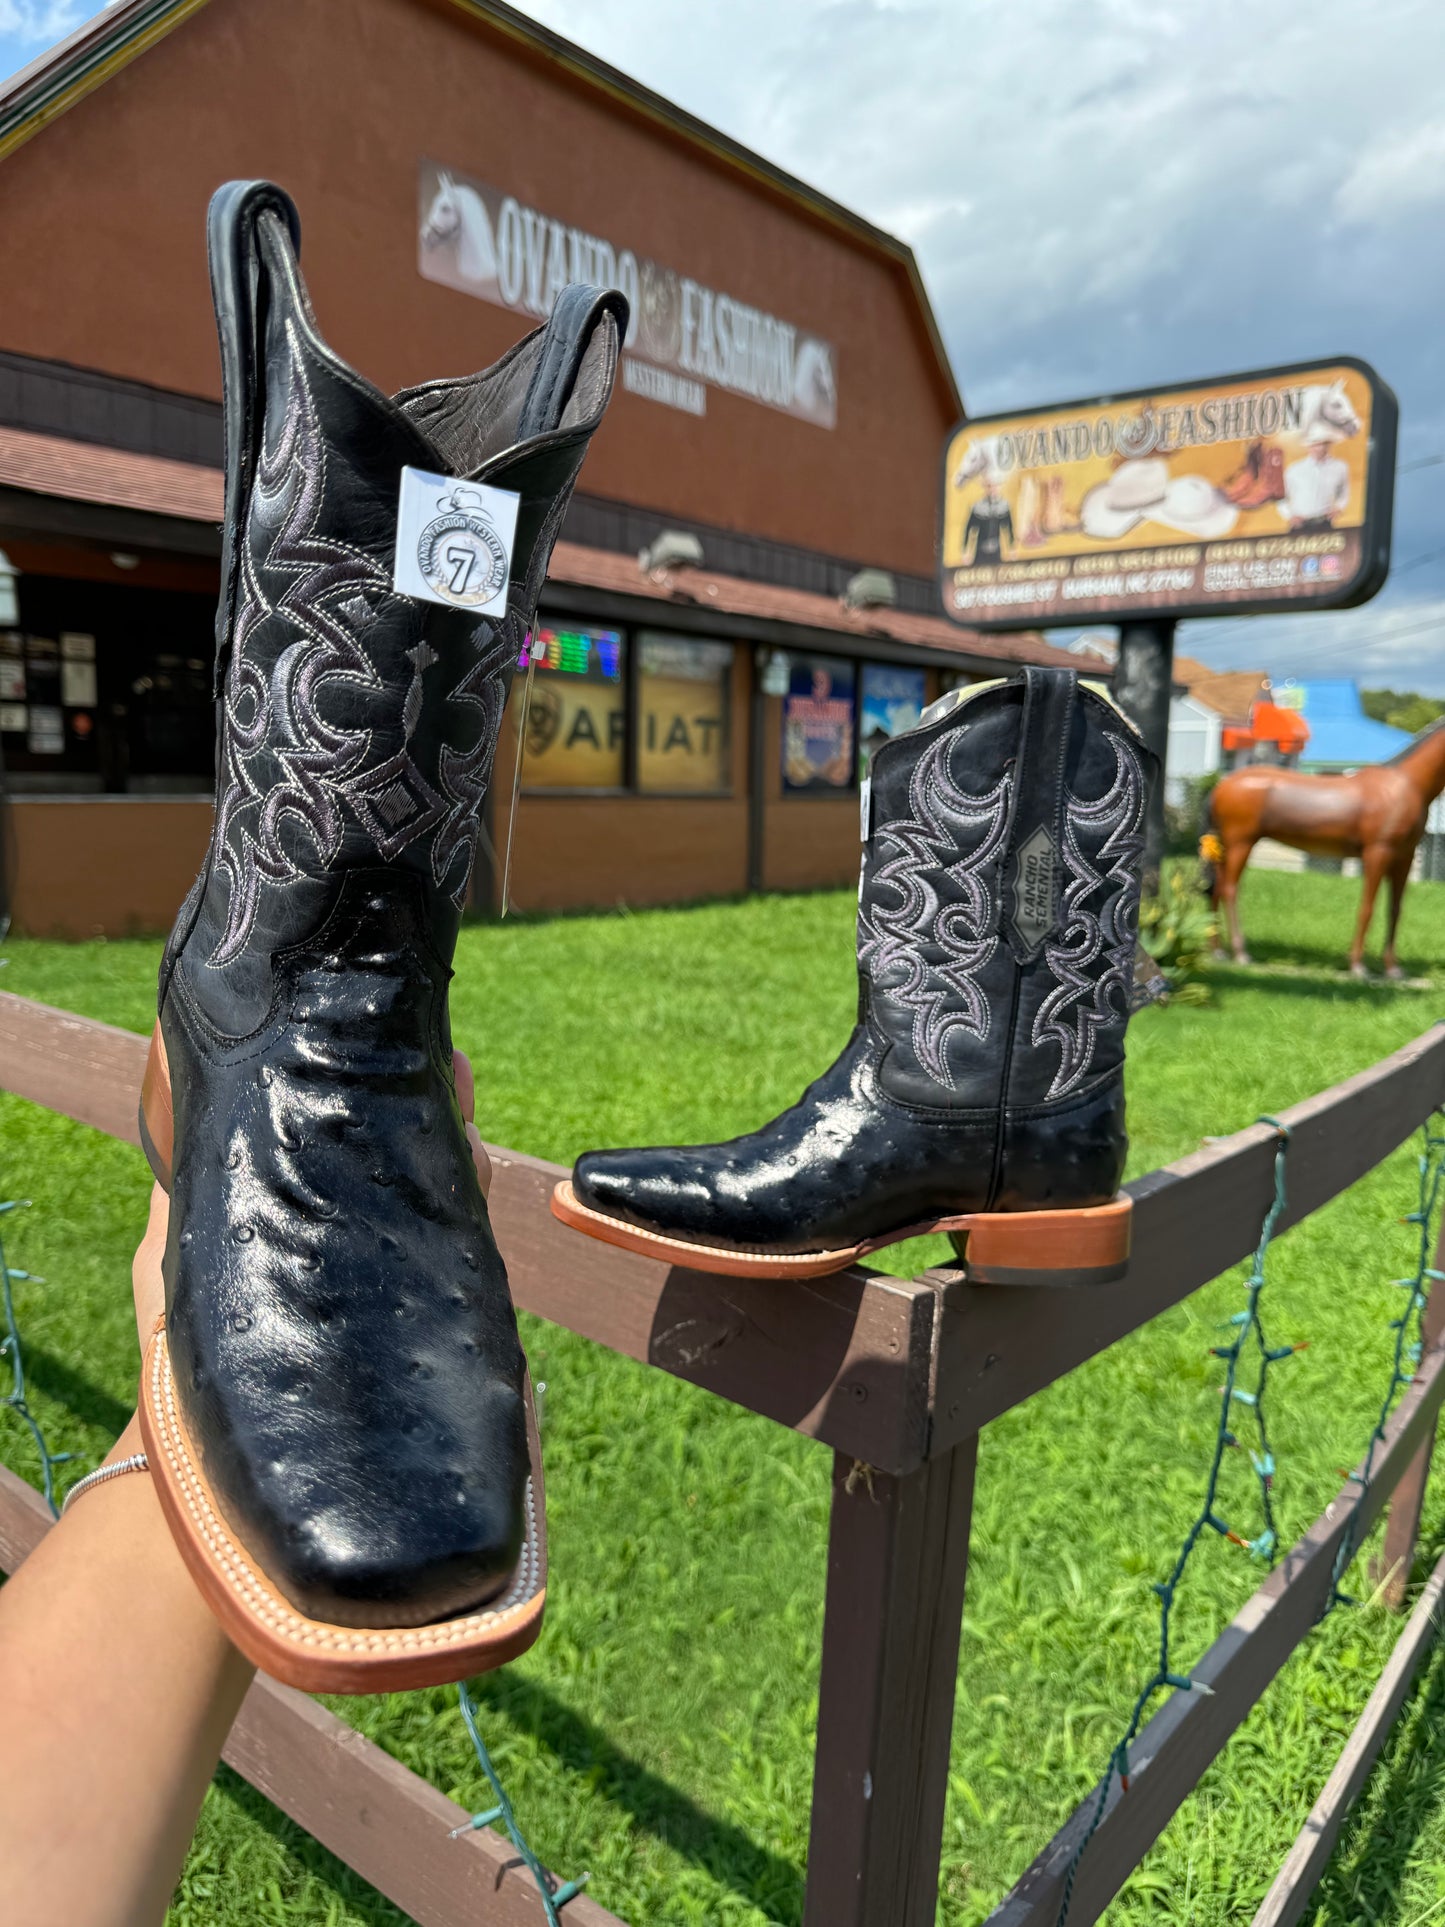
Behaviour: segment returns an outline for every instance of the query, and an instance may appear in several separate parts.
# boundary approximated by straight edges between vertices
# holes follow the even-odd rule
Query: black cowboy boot
[[[310,1690],[371,1691],[462,1677],[521,1651],[539,1630],[546,1572],[540,1460],[516,1321],[458,1108],[447,1009],[450,967],[502,711],[564,509],[611,390],[627,311],[621,296],[573,286],[559,298],[551,320],[483,374],[382,396],[320,340],[299,274],[297,213],[286,196],[266,183],[231,183],[213,201],[208,234],[225,378],[226,516],[216,678],[220,702],[216,820],[206,862],[167,943],[141,1126],[153,1167],[171,1193],[166,1317],[146,1355],[142,1408],[150,1462],[180,1547],[231,1637],[273,1675]],[[429,521],[418,535],[397,510],[403,470],[423,471]],[[500,602],[510,504],[489,489],[517,496],[510,584]],[[394,581],[426,580],[445,603],[398,591]]]
[[[697,1269],[769,1278],[818,1276],[903,1237],[936,1230],[965,1234],[969,1272],[980,1280],[1078,1282],[1117,1276],[1128,1256],[1129,1200],[1116,1197],[1125,1157],[1123,1039],[1131,1007],[1149,755],[1132,725],[1104,698],[1066,672],[1028,668],[1021,679],[966,688],[932,706],[918,727],[879,748],[863,798],[865,850],[858,920],[859,1016],[845,1051],[793,1108],[755,1133],[718,1146],[588,1153],[553,1198],[556,1215],[592,1236]]]

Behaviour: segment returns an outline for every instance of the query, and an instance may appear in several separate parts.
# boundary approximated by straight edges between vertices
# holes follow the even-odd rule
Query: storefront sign
[[[974,627],[1068,626],[1086,619],[1136,619],[1152,614],[1180,617],[1360,603],[1379,590],[1388,567],[1397,408],[1393,394],[1363,362],[1341,359],[1061,406],[1028,414],[981,418],[959,426],[946,447],[943,478],[943,601],[950,617]]]
[[[539,319],[546,318],[560,289],[575,280],[623,290],[632,312],[622,375],[624,388],[699,416],[705,412],[707,387],[741,395],[831,430],[836,420],[835,353],[831,344],[743,301],[520,201],[504,190],[425,160],[420,163],[418,257],[422,277]]]
[[[863,667],[859,711],[859,778],[866,776],[872,757],[883,742],[916,726],[921,717],[927,695],[924,671],[869,664]]]
[[[788,693],[784,700],[782,750],[784,788],[790,791],[849,788],[853,780],[854,710],[854,665],[847,661],[813,656],[792,657]]]

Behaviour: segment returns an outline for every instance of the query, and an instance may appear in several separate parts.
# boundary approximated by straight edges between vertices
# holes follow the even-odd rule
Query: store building
[[[1036,639],[972,636],[937,613],[935,557],[937,454],[962,407],[912,255],[903,245],[495,0],[123,0],[0,91],[0,551],[0,749],[7,770],[16,928],[70,934],[164,927],[194,874],[209,830],[213,723],[209,692],[221,508],[219,375],[203,251],[205,204],[217,183],[238,175],[276,178],[300,204],[306,270],[322,330],[343,356],[386,389],[485,365],[536,324],[566,279],[616,281],[635,313],[614,407],[592,450],[543,595],[514,854],[513,902],[525,910],[843,883],[856,872],[858,774],[872,748],[944,688],[1026,659],[1077,664]],[[506,840],[520,677],[489,803],[489,852]],[[490,855],[473,880],[474,903],[495,906],[500,878]]]

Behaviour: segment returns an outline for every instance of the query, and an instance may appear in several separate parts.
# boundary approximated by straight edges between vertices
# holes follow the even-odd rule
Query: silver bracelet
[[[149,1470],[147,1455],[142,1452],[102,1466],[77,1482],[67,1494],[61,1509],[62,1516],[79,1496],[88,1490],[128,1473]]]

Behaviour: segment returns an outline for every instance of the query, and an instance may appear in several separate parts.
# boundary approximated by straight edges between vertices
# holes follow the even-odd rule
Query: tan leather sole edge
[[[169,1195],[173,1165],[174,1119],[167,1056],[161,1027],[157,1021],[152,1033],[142,1084],[138,1115],[141,1143],[156,1178]]]
[[[189,1572],[226,1635],[256,1665],[280,1683],[311,1693],[368,1694],[448,1684],[503,1665],[529,1648],[540,1634],[546,1599],[547,1545],[541,1454],[530,1381],[525,1386],[530,1476],[526,1493],[527,1530],[518,1564],[499,1599],[478,1611],[431,1625],[378,1629],[332,1625],[302,1616],[275,1588],[238,1543],[216,1505],[185,1431],[176,1399],[163,1322],[158,1324],[146,1351],[141,1380],[140,1424],[152,1475],[164,1513]]]
[[[1051,1274],[1079,1282],[1103,1282],[1120,1274],[1130,1254],[1133,1201],[1124,1195],[1097,1207],[1010,1213],[968,1213],[931,1218],[876,1239],[828,1251],[784,1253],[710,1245],[662,1236],[594,1210],[577,1199],[571,1180],[562,1180],[554,1189],[550,1209],[561,1222],[601,1241],[667,1263],[728,1276],[775,1280],[816,1278],[845,1268],[865,1255],[911,1237],[943,1232],[966,1236],[966,1263],[985,1283],[990,1272],[1006,1273],[1009,1284],[1033,1279],[1048,1284]]]
[[[531,1647],[540,1633],[545,1604],[547,1556],[542,1460],[530,1379],[525,1389],[530,1476],[527,1491],[527,1532],[520,1559],[498,1601],[475,1613],[430,1626],[376,1630],[327,1625],[299,1614],[252,1562],[224,1522],[188,1440],[175,1395],[163,1320],[147,1348],[141,1379],[140,1421],[149,1462],[163,1510],[189,1572],[227,1635],[252,1662],[281,1683],[309,1692],[372,1693],[450,1683],[499,1666]],[[174,1121],[165,1045],[158,1023],[152,1035],[139,1108],[140,1137],[156,1178],[169,1192],[174,1144]]]

